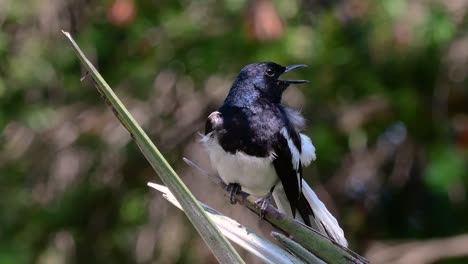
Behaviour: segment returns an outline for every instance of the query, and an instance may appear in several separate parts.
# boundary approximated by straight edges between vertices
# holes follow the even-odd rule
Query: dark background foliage
[[[308,120],[307,132],[317,148],[318,160],[305,171],[305,176],[345,229],[351,247],[376,263],[466,263],[468,254],[467,154],[468,150],[468,0],[380,0],[321,1],[315,0],[274,1],[270,0],[181,1],[93,0],[64,0],[23,1],[7,0],[0,3],[0,194],[0,263],[215,263],[214,259],[183,214],[146,186],[146,181],[160,181],[127,133],[100,98],[89,77],[79,81],[85,73],[59,29],[69,30],[81,46],[198,198],[268,237],[270,227],[244,208],[228,204],[222,190],[182,162],[184,155],[208,169],[210,165],[198,141],[206,116],[220,105],[238,71],[246,64],[257,61],[274,61],[282,64],[305,63],[310,67],[291,74],[312,81],[306,85],[288,88],[284,103],[300,109]],[[259,262],[256,258],[240,250],[248,263]]]

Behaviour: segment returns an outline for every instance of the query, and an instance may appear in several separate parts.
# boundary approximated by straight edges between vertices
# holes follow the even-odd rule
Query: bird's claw
[[[236,204],[237,202],[236,194],[241,190],[241,186],[239,184],[235,183],[231,183],[227,185],[227,191],[229,194],[229,199],[231,204]]]
[[[264,219],[266,211],[268,207],[271,203],[271,194],[268,195],[268,196],[260,198],[255,201],[256,206],[260,208],[260,218]]]

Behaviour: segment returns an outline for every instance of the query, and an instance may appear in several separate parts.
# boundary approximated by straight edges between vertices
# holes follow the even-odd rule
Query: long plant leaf
[[[304,248],[301,245],[294,241],[290,239],[284,235],[277,232],[272,232],[271,234],[275,239],[292,252],[303,260],[308,264],[327,264],[322,260],[320,259]]]
[[[178,176],[176,173],[146,134],[103,78],[87,58],[69,33],[62,30],[62,33],[67,37],[80,60],[92,77],[96,84],[97,89],[106,102],[112,109],[116,116],[128,131],[150,164],[160,177],[162,181],[169,189],[180,203],[185,213],[193,225],[220,263],[244,263],[239,255],[207,215],[201,206]]]

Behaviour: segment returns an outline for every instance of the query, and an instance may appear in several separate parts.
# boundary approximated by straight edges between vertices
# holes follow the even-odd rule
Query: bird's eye
[[[274,71],[272,69],[268,68],[265,72],[266,75],[270,77],[274,76]]]

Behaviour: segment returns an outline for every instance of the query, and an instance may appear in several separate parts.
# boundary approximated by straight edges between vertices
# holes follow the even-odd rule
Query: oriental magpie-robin
[[[278,209],[284,213],[310,226],[314,227],[324,234],[342,245],[348,246],[343,232],[336,220],[326,208],[308,184],[302,179],[302,166],[307,166],[316,158],[315,149],[309,137],[299,132],[304,126],[304,120],[300,113],[281,104],[282,94],[291,83],[305,83],[307,80],[293,80],[279,79],[282,74],[305,65],[300,64],[285,67],[272,62],[262,62],[248,65],[242,69],[232,86],[222,106],[216,111],[210,114],[206,123],[205,134],[202,140],[208,152],[212,164],[217,170],[222,179],[232,191],[239,187],[246,192],[259,197],[273,197]]]

